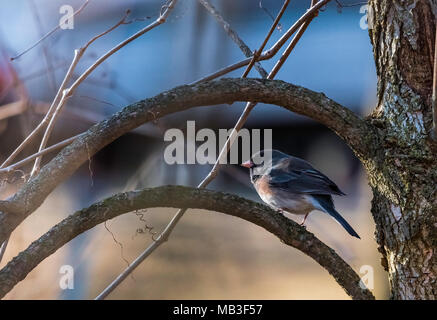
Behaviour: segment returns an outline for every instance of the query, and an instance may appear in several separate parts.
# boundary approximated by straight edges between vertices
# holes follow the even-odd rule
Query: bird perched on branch
[[[333,202],[332,195],[345,195],[338,187],[337,185],[322,173],[314,168],[310,163],[302,159],[288,155],[276,150],[263,150],[251,156],[251,159],[241,164],[241,165],[250,169],[250,174],[251,180],[258,194],[262,200],[273,208],[299,215],[305,215],[301,225],[303,225],[309,213],[314,210],[319,210],[328,214],[336,220],[353,237],[361,238],[349,224],[336,210]]]

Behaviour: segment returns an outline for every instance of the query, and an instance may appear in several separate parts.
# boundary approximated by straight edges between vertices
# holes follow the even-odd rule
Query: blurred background
[[[115,299],[349,299],[344,292],[325,270],[310,258],[287,246],[261,228],[233,217],[199,210],[190,210],[179,223],[169,242],[154,253],[109,297]],[[122,26],[92,44],[78,66],[76,77],[105,52],[158,17],[163,0],[94,0],[75,18],[73,30],[59,30],[30,51],[11,61],[59,23],[60,7],[67,4],[77,10],[84,2],[76,0],[17,0],[2,2],[0,14],[0,161],[4,160],[41,120],[54,96],[73,57],[73,51],[120,20],[126,10],[130,9],[133,22]],[[182,84],[189,83],[245,57],[205,9],[194,0],[180,0],[166,23],[128,45],[104,62],[79,88],[62,113],[49,145],[81,132],[129,104]],[[163,159],[164,148],[169,144],[162,139],[166,129],[174,128],[186,129],[187,120],[196,120],[196,128],[232,128],[245,104],[236,103],[231,106],[217,106],[189,110],[141,127],[119,139],[98,153],[70,179],[59,187],[13,234],[1,266],[58,222],[73,212],[116,192],[169,184],[196,186],[210,170],[210,165],[166,165]],[[345,144],[332,132],[315,122],[275,106],[259,104],[252,113],[246,125],[247,129],[273,129],[273,148],[307,159],[336,182],[348,196],[335,198],[336,206],[361,236],[362,240],[353,239],[334,221],[320,212],[313,212],[306,221],[307,228],[335,250],[358,272],[363,265],[374,269],[374,293],[378,299],[388,298],[387,276],[382,268],[373,235],[374,227],[370,211],[371,193],[359,162]],[[176,210],[158,208],[121,216],[95,228],[77,238],[44,261],[7,295],[6,299],[92,299],[121,272],[152,240],[148,228],[153,227],[152,233],[161,231]],[[362,5],[340,8],[332,1],[314,20],[276,78],[319,91],[360,114],[366,114],[375,104],[376,78],[372,52],[367,30],[362,28],[364,13]],[[258,0],[216,0],[211,1],[252,50],[260,46],[283,0],[264,0],[261,8]],[[209,188],[238,194],[261,202],[251,185],[248,172],[235,165],[227,165]],[[268,46],[272,45],[308,8],[310,0],[291,2]],[[5,199],[19,188],[31,168],[26,167],[1,183],[1,197]],[[61,290],[59,284],[62,275],[58,272],[63,264],[74,267],[74,290]],[[19,156],[31,155],[39,146],[35,142]],[[261,63],[269,71],[280,55]],[[243,70],[237,70],[226,77],[240,77]],[[343,0],[344,6],[358,2]],[[254,69],[249,76],[259,77]],[[43,157],[46,163],[53,155]]]

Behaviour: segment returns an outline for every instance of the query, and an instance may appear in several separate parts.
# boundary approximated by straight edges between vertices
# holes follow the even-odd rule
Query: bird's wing
[[[278,169],[274,168],[270,171],[270,175],[269,183],[272,188],[278,188],[289,192],[307,194],[334,195],[345,195],[338,187],[337,185],[321,172],[314,168],[306,161],[295,158],[292,158],[287,165],[282,166]]]

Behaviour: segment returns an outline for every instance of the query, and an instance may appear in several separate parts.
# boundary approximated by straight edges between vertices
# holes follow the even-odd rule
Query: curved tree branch
[[[101,223],[125,213],[141,209],[157,207],[190,208],[204,209],[228,214],[251,222],[263,228],[277,236],[283,243],[296,248],[312,258],[328,271],[353,299],[375,299],[369,290],[360,288],[360,278],[347,263],[330,248],[301,226],[265,205],[242,198],[238,196],[209,190],[175,186],[160,187],[122,193],[110,197],[94,204],[71,215],[52,228],[7,264],[0,272],[0,298],[4,297],[9,291],[42,261],[75,237]]]
[[[374,142],[378,137],[373,127],[348,109],[328,98],[322,93],[317,93],[308,89],[281,81],[273,80],[249,79],[221,79],[216,81],[204,82],[193,85],[180,86],[151,98],[131,104],[109,118],[95,125],[64,149],[46,165],[13,196],[8,201],[14,209],[6,213],[0,211],[0,242],[4,241],[8,236],[25,218],[41,205],[45,198],[62,182],[74,173],[80,165],[86,161],[98,151],[122,135],[143,124],[160,118],[166,115],[189,109],[193,107],[226,103],[231,104],[236,101],[264,102],[281,106],[289,110],[309,117],[329,127],[345,140],[360,158],[365,159],[369,156],[369,146],[376,145]]]

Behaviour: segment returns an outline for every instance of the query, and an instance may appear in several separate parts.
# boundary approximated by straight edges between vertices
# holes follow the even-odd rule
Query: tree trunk
[[[392,299],[437,299],[437,202],[436,197],[437,173],[436,146],[429,138],[429,133],[432,126],[432,116],[431,101],[434,52],[436,0],[371,0],[369,4],[369,33],[373,45],[378,81],[378,103],[368,120],[378,128],[381,137],[379,145],[372,148],[371,155],[363,161],[368,173],[370,184],[373,190],[372,212],[376,225],[376,239],[383,257],[382,262],[389,274]]]

